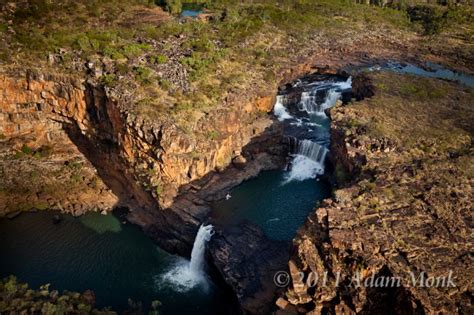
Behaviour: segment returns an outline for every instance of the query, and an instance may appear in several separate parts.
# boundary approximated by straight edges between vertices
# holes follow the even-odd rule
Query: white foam
[[[284,184],[288,183],[292,181],[303,181],[309,179],[315,178],[319,175],[324,174],[324,166],[319,162],[313,160],[303,155],[296,155],[292,162],[291,171],[287,173]]]
[[[166,287],[170,288],[177,292],[185,292],[189,291],[198,286],[204,289],[204,290],[208,290],[209,286],[208,280],[205,274],[197,274],[193,272],[190,267],[190,262],[183,258],[179,258],[172,267],[161,276],[157,277],[156,281],[157,285],[161,288]]]
[[[277,98],[276,102],[274,106],[274,110],[273,110],[275,115],[279,121],[283,121],[288,119],[292,119],[293,117],[289,114],[287,110],[284,106],[282,100],[284,96],[278,95]]]
[[[201,225],[196,236],[191,255],[191,260],[189,261],[183,258],[179,258],[173,266],[164,274],[156,279],[157,285],[161,287],[167,286],[178,292],[186,292],[198,286],[206,290],[208,289],[209,285],[208,278],[205,272],[205,248],[206,244],[214,234],[212,225],[205,226]]]

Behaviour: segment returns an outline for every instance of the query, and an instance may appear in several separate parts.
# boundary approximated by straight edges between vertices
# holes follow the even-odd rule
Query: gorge
[[[315,94],[312,100],[313,104],[322,103],[322,107],[309,113],[298,109],[297,104],[311,104],[312,101],[292,99],[280,95],[277,104],[285,99],[285,104],[289,105],[293,101],[293,106],[289,110],[295,114],[295,118],[291,117],[284,127],[283,136],[278,133],[271,133],[270,141],[277,144],[277,153],[282,154],[275,159],[283,162],[286,158],[285,152],[289,152],[293,159],[291,171],[272,171],[268,173],[264,173],[257,178],[241,185],[237,189],[243,191],[247,190],[251,193],[267,194],[273,192],[280,195],[285,199],[292,196],[286,203],[281,204],[270,195],[265,199],[241,196],[238,191],[231,191],[232,199],[218,201],[213,210],[212,221],[216,223],[216,234],[210,244],[211,254],[215,267],[228,284],[235,285],[232,281],[238,276],[248,278],[250,283],[260,281],[262,285],[251,293],[245,286],[241,292],[237,292],[241,305],[247,306],[249,310],[263,308],[268,310],[274,295],[274,285],[271,279],[274,272],[283,268],[288,257],[286,253],[281,250],[282,242],[267,240],[267,236],[275,240],[287,241],[291,240],[296,230],[304,221],[308,213],[314,206],[315,200],[321,200],[329,195],[328,185],[324,179],[319,182],[314,181],[315,176],[323,174],[324,160],[329,142],[329,121],[323,111],[334,105],[337,99],[334,94],[343,90],[348,91],[351,85],[344,80],[340,83],[328,81],[321,81],[317,88],[309,87]],[[165,265],[158,274],[149,277],[156,279],[156,287],[168,288],[172,287],[179,292],[193,290],[193,282],[197,281],[198,288],[202,280],[187,262],[180,260],[169,270]],[[153,227],[144,226],[144,231],[153,237],[158,244],[168,244],[172,242],[175,249],[186,248],[188,241],[183,242],[179,240],[188,235],[180,235],[180,238],[163,237],[163,234],[155,236]],[[225,187],[231,188],[244,179],[234,179],[226,182],[224,177],[218,194],[210,197],[217,199],[224,197]],[[166,226],[155,219],[152,223],[159,224],[162,233],[164,228],[171,229],[176,233],[177,227],[186,222],[184,218],[177,218],[174,224]],[[266,237],[258,228],[251,223],[240,224],[241,220],[256,214],[260,217],[255,220],[250,220],[263,227],[267,235]],[[39,264],[32,259],[30,267],[26,266],[19,270],[11,271],[20,276],[28,269],[34,270]],[[237,172],[245,176],[254,176],[258,174],[259,168],[248,173],[242,172],[241,168],[231,168],[231,172]],[[252,186],[255,180],[264,181],[266,186],[271,190],[267,192]],[[45,228],[54,230],[50,232],[43,232],[47,234],[54,233],[55,226],[52,219],[50,224],[40,224]],[[89,269],[92,261],[86,260],[76,270]],[[131,211],[128,216],[133,218],[137,211],[141,216],[144,210],[131,207]],[[254,207],[259,207],[255,200],[262,200],[265,211],[256,211]],[[129,297],[122,296],[122,304],[112,305],[116,309],[120,310],[124,308],[123,302]],[[48,260],[57,256],[39,258],[52,265],[56,264],[55,260]],[[232,261],[234,265],[234,270],[229,271],[222,268]],[[191,234],[188,239],[190,244],[196,244],[195,234]],[[99,109],[97,116],[102,115],[109,115],[106,109]],[[123,205],[127,205],[138,197],[128,197]],[[15,254],[4,249],[6,255],[15,260]],[[264,296],[254,298],[255,294],[260,294],[263,287],[266,291]],[[237,268],[243,259],[247,268],[241,269]],[[73,137],[81,137],[78,131],[68,133]],[[100,167],[107,168],[108,174],[115,174],[109,171],[110,166],[102,163]],[[254,272],[259,269],[251,266],[256,263],[261,264],[259,273]],[[173,260],[159,251],[165,261]],[[118,265],[120,270],[129,264],[124,262]],[[182,198],[188,200],[190,192],[185,192]],[[247,255],[241,255],[242,252],[254,253],[258,256]],[[224,170],[221,174],[213,175],[222,177],[229,171]],[[184,207],[177,205],[174,211],[178,212]],[[124,181],[119,177],[114,179],[113,183]],[[119,157],[111,156],[110,161],[117,161]],[[87,279],[94,276],[95,272],[87,276],[81,275]],[[204,243],[200,242],[201,258]],[[99,300],[101,291],[99,289],[96,293]],[[269,232],[268,227],[272,225],[273,233]],[[195,261],[194,256],[194,246],[191,261]],[[88,139],[83,139],[76,143],[80,144]],[[268,164],[272,168],[280,164]],[[111,177],[106,177],[105,181],[109,183]],[[117,191],[126,191],[119,186]],[[103,252],[99,245],[97,252]],[[10,221],[15,225],[15,220],[21,220],[21,218]],[[290,211],[293,207],[298,213]],[[92,153],[84,151],[86,156]],[[112,124],[120,125],[120,121]],[[265,167],[264,163],[257,167]],[[95,220],[100,220],[100,214],[98,216]],[[286,190],[286,195],[280,193]],[[161,298],[165,303],[167,298]],[[103,307],[108,304],[98,304]],[[253,158],[260,164],[260,160]],[[231,207],[231,211],[224,209]],[[202,238],[198,232],[198,239]],[[22,251],[18,248],[19,252],[22,256]],[[267,148],[271,151],[276,148]],[[204,200],[200,207],[205,205]],[[300,120],[305,122],[302,126]],[[313,139],[319,143],[308,140]],[[228,226],[229,221],[233,227]],[[46,255],[51,254],[45,250]],[[245,186],[250,185],[250,190]],[[8,227],[9,222],[4,222]],[[53,242],[54,236],[49,241]],[[145,267],[145,272],[150,273]],[[250,297],[250,302],[245,301]],[[110,301],[108,297],[104,301]],[[117,297],[111,301],[117,301]],[[205,303],[210,300],[206,298]],[[227,256],[222,256],[224,252]],[[203,188],[204,193],[208,194]],[[114,151],[105,151],[110,153]],[[288,247],[288,244],[282,246]]]
[[[271,314],[379,314],[472,313],[472,153],[473,85],[470,5],[462,4],[411,4],[406,9],[395,1],[380,7],[343,1],[310,0],[301,2],[241,1],[206,1],[185,5],[182,12],[173,12],[172,0],[157,5],[138,0],[86,2],[30,0],[0,4],[0,277],[14,276],[0,281],[0,314],[30,313]],[[431,277],[453,276],[456,287],[421,287],[407,285],[410,273],[423,273]],[[356,277],[399,277],[404,285],[396,288],[353,287]],[[313,275],[326,275],[325,285],[315,283]]]

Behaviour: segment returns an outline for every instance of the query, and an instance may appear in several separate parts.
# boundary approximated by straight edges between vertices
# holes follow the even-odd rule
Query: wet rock
[[[274,276],[277,271],[286,270],[285,265],[289,255],[289,244],[285,242],[270,241],[259,228],[250,222],[246,222],[235,226],[228,227],[216,226],[215,233],[208,245],[213,263],[236,294],[243,311],[252,314],[268,314],[274,305],[275,295],[278,288],[274,282]]]
[[[53,224],[59,224],[62,220],[60,216],[58,215],[54,215],[53,218]]]

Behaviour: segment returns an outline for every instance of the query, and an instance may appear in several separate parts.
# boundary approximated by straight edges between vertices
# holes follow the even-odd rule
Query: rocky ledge
[[[379,314],[385,312],[397,314],[473,314],[472,276],[474,275],[472,250],[474,246],[472,212],[473,188],[473,140],[474,96],[472,89],[438,80],[387,73],[372,73],[363,77],[365,92],[353,91],[361,98],[369,91],[373,96],[364,100],[332,109],[332,158],[339,187],[334,193],[334,198],[324,201],[298,232],[293,245],[293,253],[289,263],[291,278],[290,286],[277,302],[281,314],[309,313],[314,314]]]

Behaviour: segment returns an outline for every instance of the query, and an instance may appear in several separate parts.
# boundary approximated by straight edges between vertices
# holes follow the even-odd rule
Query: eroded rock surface
[[[335,162],[335,173],[342,188],[335,191],[334,200],[325,200],[299,231],[294,243],[294,251],[289,265],[293,282],[279,304],[283,306],[287,302],[295,306],[300,313],[375,314],[386,312],[400,314],[472,314],[472,279],[474,275],[472,251],[474,247],[472,232],[473,169],[472,126],[474,115],[472,90],[458,85],[437,80],[386,73],[369,74],[376,95],[363,101],[335,108],[331,112],[332,121],[332,152]],[[375,287],[370,285],[371,277],[399,278],[402,286],[390,285]],[[309,274],[328,275],[326,285],[308,281]],[[419,283],[422,272],[425,278],[424,285]],[[428,280],[432,276],[447,281]],[[301,280],[300,271],[306,276]],[[412,274],[418,280],[413,283]]]
[[[286,262],[289,256],[289,242],[275,241],[268,240],[260,228],[249,222],[245,222],[241,224],[224,228],[216,227],[216,232],[209,244],[211,254],[213,263],[224,277],[225,281],[231,286],[236,294],[243,311],[253,314],[268,314],[272,309],[272,303],[275,298],[275,293],[277,288],[274,282],[274,277],[275,273],[283,269]]]

